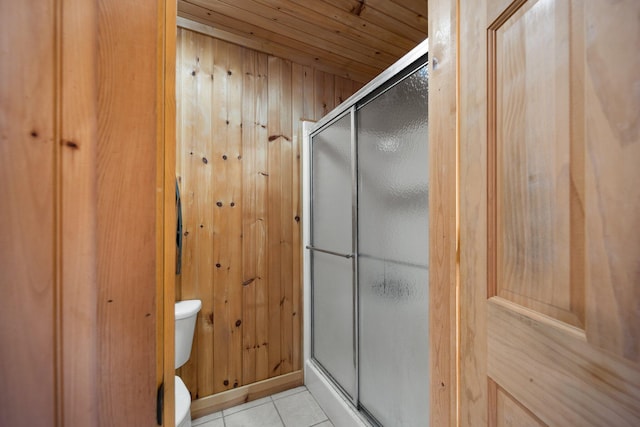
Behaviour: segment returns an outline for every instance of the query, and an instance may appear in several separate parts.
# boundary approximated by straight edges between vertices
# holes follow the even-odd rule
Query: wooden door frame
[[[156,162],[157,166],[157,214],[156,218],[157,240],[156,266],[157,298],[157,387],[163,384],[164,400],[162,416],[164,427],[175,427],[175,362],[174,348],[175,344],[175,258],[176,254],[175,237],[176,218],[174,186],[175,182],[176,130],[175,70],[176,66],[176,31],[177,3],[173,0],[158,0],[158,30],[157,123],[158,145]]]
[[[459,372],[458,368],[459,320],[458,299],[459,283],[458,268],[459,264],[458,209],[459,200],[458,181],[458,93],[457,89],[459,72],[458,55],[458,20],[459,0],[428,0],[429,65],[429,151],[430,189],[429,193],[430,237],[429,281],[430,287],[429,306],[430,420],[430,426],[458,426],[458,408]]]
[[[428,7],[430,55],[429,123],[430,215],[430,319],[429,343],[430,383],[430,425],[451,426],[458,424],[457,402],[458,398],[458,344],[459,340],[458,281],[458,97],[457,91],[459,68],[457,59],[458,41],[457,17],[459,0],[429,0]],[[175,102],[176,26],[177,8],[175,2],[170,0],[159,0],[158,105],[163,110],[158,112],[158,212],[157,216],[158,242],[157,256],[158,334],[158,385],[164,380],[164,426],[173,427],[175,418],[174,357],[175,247],[172,243],[175,230],[175,200],[172,190],[175,177],[176,106]]]

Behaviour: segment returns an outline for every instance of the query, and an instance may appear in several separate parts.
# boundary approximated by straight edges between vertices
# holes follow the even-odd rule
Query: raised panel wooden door
[[[640,425],[640,3],[636,0],[480,0],[460,2],[459,28],[460,218],[460,387],[459,416],[461,425],[522,426]]]

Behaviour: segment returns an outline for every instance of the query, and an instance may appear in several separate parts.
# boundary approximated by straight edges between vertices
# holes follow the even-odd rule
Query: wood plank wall
[[[188,30],[179,27],[177,42],[177,174],[182,195],[183,231],[182,273],[177,282],[177,299],[201,299],[203,304],[198,320],[190,361],[178,371],[195,399],[302,369],[301,234],[300,178],[301,120],[317,120],[359,89],[362,84]]]
[[[156,237],[156,201],[157,187],[156,151],[163,147],[156,130],[161,123],[157,80],[164,76],[159,39],[165,30],[158,13],[164,0],[148,2],[50,0],[0,3],[0,223],[3,229],[0,235],[0,383],[0,426],[86,426],[155,425],[157,390],[156,360],[162,344],[156,341]]]
[[[57,408],[53,391],[57,391],[55,358],[56,354],[55,325],[56,281],[55,276],[56,216],[56,166],[57,147],[53,142],[56,136],[55,105],[53,101],[56,87],[55,1],[46,1],[34,8],[28,1],[9,6],[8,2],[0,3],[0,39],[3,47],[0,51],[0,200],[0,222],[4,230],[0,235],[0,294],[3,300],[0,315],[0,377],[4,386],[13,389],[0,391],[0,425],[55,425]],[[33,57],[37,57],[38,67],[26,67]]]

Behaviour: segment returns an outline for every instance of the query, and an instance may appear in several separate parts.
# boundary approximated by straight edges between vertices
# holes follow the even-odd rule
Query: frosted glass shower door
[[[359,401],[363,408],[385,426],[405,426],[428,425],[429,415],[428,328],[428,167],[427,96],[427,66],[423,67],[358,109],[358,157],[359,207],[358,211],[359,333]]]
[[[355,400],[356,381],[355,364],[353,268],[352,207],[352,170],[351,115],[347,114],[312,137],[312,228],[311,244],[315,249],[311,251],[312,279],[312,356],[351,398]]]

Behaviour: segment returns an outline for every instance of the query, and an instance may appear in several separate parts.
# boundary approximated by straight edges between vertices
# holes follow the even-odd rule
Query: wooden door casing
[[[635,425],[640,421],[640,241],[637,237],[640,226],[640,105],[637,89],[640,84],[640,4],[634,1],[486,0],[460,3],[459,23],[460,287],[460,388],[459,417],[461,425]]]

